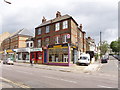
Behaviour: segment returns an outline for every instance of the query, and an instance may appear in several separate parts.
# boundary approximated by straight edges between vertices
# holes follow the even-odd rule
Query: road
[[[112,59],[108,61],[110,62],[101,66],[103,67],[101,67],[98,72],[92,73],[79,73],[65,72],[50,70],[41,69],[32,67],[26,67],[11,65],[2,65],[2,75],[1,79],[4,81],[11,83],[19,87],[26,88],[118,88],[118,74],[116,74],[118,70],[114,69],[118,66],[116,66],[117,60],[113,59],[115,58],[109,57]],[[4,86],[3,88],[5,88]]]

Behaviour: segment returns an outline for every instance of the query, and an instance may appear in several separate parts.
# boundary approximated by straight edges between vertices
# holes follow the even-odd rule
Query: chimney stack
[[[57,10],[56,17],[56,18],[61,17],[61,13],[58,11]]]
[[[42,23],[46,22],[46,20],[44,16],[43,15]]]
[[[82,24],[80,24],[80,28],[82,31]]]

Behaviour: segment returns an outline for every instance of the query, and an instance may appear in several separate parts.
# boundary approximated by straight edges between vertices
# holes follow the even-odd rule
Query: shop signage
[[[63,46],[61,45],[56,45],[58,46],[54,46],[54,48],[59,48]]]
[[[30,48],[18,48],[20,49],[15,49],[12,51],[19,52],[29,52],[30,50]]]
[[[67,34],[67,38],[69,39],[70,38],[70,34]]]
[[[39,51],[42,51],[42,48],[34,48],[29,50],[32,52]]]

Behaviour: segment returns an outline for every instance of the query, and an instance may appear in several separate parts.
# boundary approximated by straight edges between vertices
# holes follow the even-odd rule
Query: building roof
[[[39,27],[47,25],[53,23],[63,20],[71,18],[78,26],[77,22],[69,15],[67,14],[62,16],[61,16],[54,19],[49,20],[42,23],[38,26],[35,28],[39,28]]]
[[[10,37],[12,37],[18,35],[28,36],[32,36],[33,38],[34,34],[28,30],[24,28],[20,30],[19,30],[11,35]]]

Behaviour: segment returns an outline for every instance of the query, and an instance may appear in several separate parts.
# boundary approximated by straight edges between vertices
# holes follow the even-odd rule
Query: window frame
[[[45,28],[45,30],[46,28],[45,33],[49,33],[50,31],[50,26],[46,26]]]
[[[55,24],[55,31],[59,31],[60,29],[60,23],[59,22]]]
[[[38,39],[37,42],[37,46],[38,48],[42,47],[42,39]],[[40,47],[38,42],[38,41],[40,41]]]
[[[37,34],[37,35],[41,35],[42,33],[41,27],[40,29],[39,27]]]
[[[67,29],[68,27],[68,20],[64,20],[66,21],[63,21],[63,24],[62,29]]]

